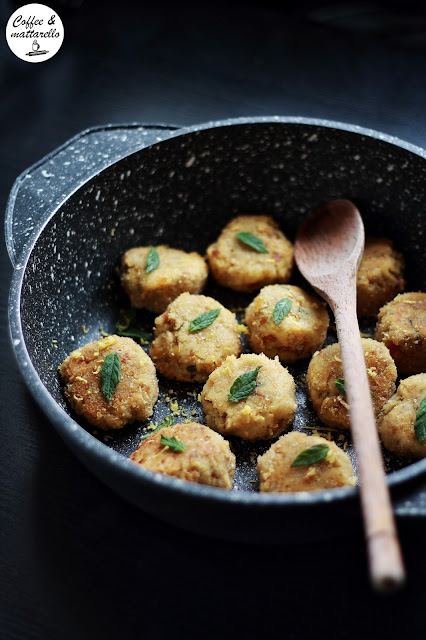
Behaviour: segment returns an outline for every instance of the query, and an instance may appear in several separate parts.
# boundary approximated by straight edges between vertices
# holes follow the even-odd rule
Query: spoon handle
[[[390,590],[399,586],[404,582],[405,574],[388,489],[386,484],[381,452],[368,381],[356,312],[355,296],[346,295],[343,299],[335,302],[334,310],[338,338],[340,345],[346,392],[349,408],[352,437],[357,458],[360,480],[360,492],[369,557],[370,574],[373,585],[381,591]]]

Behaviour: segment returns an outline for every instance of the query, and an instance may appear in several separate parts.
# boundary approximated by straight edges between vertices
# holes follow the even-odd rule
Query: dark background
[[[288,639],[323,638],[424,638],[426,566],[424,548],[426,521],[419,519],[400,519],[399,527],[410,580],[403,592],[383,598],[369,589],[363,540],[357,531],[347,538],[302,545],[245,545],[204,538],[166,526],[132,507],[103,486],[74,458],[44,418],[25,389],[10,349],[7,325],[7,298],[12,269],[3,244],[0,257],[0,288],[3,329],[0,333],[0,640],[119,638],[257,638],[277,634]],[[10,188],[20,172],[80,130],[93,125],[133,121],[187,124],[245,115],[299,115],[350,122],[392,134],[426,147],[426,17],[422,3],[250,2],[180,3],[152,2],[87,2],[71,0],[47,3],[59,12],[65,27],[65,41],[59,53],[47,63],[29,64],[14,57],[0,34],[0,203],[3,211]],[[0,7],[2,32],[9,16],[21,3],[2,0]]]

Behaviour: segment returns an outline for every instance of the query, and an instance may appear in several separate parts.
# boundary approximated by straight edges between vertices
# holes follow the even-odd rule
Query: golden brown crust
[[[379,433],[386,448],[400,456],[416,459],[426,457],[426,440],[420,445],[415,434],[414,425],[421,402],[426,396],[426,374],[422,373],[402,380],[396,392],[384,406],[378,420]]]
[[[288,282],[292,273],[294,258],[294,251],[292,245],[280,230],[277,223],[269,216],[244,215],[234,219],[226,225],[216,242],[209,246],[207,250],[207,255],[211,273],[219,284],[237,291],[253,291],[259,289],[268,284]],[[241,232],[249,232],[255,235],[263,241],[268,253],[260,253],[242,243],[236,236]]]
[[[204,259],[196,252],[187,253],[181,250],[170,248],[164,244],[156,247],[160,261],[159,267],[150,273],[146,273],[147,260],[151,247],[136,247],[129,250],[122,256],[121,273],[121,282],[124,289],[130,298],[131,306],[135,308],[146,308],[156,313],[162,313],[170,303],[182,293],[187,292],[195,294],[200,293],[204,287],[208,277],[208,268]]]
[[[133,339],[112,335],[86,345],[72,352],[60,366],[60,373],[64,383],[65,396],[76,413],[82,416],[91,424],[100,429],[117,429],[137,420],[144,421],[150,417],[155,403],[158,397],[158,384],[154,366],[150,358]],[[122,375],[109,403],[105,398],[101,389],[101,370],[106,356],[112,353],[119,353]]]
[[[292,424],[296,409],[295,386],[293,377],[278,361],[269,359],[263,354],[244,354],[238,359],[234,356],[228,357],[223,364],[210,375],[201,393],[201,400],[208,426],[224,435],[232,435],[249,440],[268,439],[276,437]],[[243,373],[254,370],[258,365],[260,368],[255,389],[246,399],[238,402],[228,402],[228,396],[232,384]]]
[[[393,300],[380,309],[375,335],[376,340],[383,342],[388,348],[395,361],[399,374],[420,373],[426,371],[426,293],[418,292],[408,292],[397,296]]]
[[[236,465],[235,456],[231,451],[228,442],[220,435],[203,425],[196,423],[179,423],[163,429],[147,438],[131,456],[131,460],[142,465],[147,469],[158,472],[192,482],[219,487],[226,489],[231,489]],[[175,437],[186,445],[186,451],[176,452],[160,443],[162,434],[168,438]]]
[[[284,362],[291,362],[311,356],[317,349],[321,348],[326,338],[329,321],[329,317],[324,304],[298,287],[290,285],[275,285],[265,286],[246,309],[245,321],[249,329],[249,344],[256,353],[263,353],[272,358],[277,355]],[[273,313],[276,304],[283,298],[288,298],[293,302],[290,312],[277,326],[274,322]]]
[[[279,438],[266,453],[258,457],[258,463],[257,467],[260,481],[260,492],[287,492],[314,491],[346,486],[354,486],[356,481],[350,459],[335,443],[316,436],[309,436],[300,432],[294,431]],[[329,447],[329,451],[325,459],[313,465],[298,467],[290,467],[299,454],[307,448],[324,443]]]
[[[396,295],[403,290],[405,285],[404,274],[405,263],[402,254],[393,249],[393,244],[391,240],[386,238],[371,238],[366,238],[364,253],[357,274],[357,310],[360,317],[376,316],[379,309]]]
[[[241,353],[240,329],[235,315],[214,299],[206,296],[184,293],[171,303],[163,314],[155,319],[155,338],[151,346],[150,354],[157,369],[165,376],[169,378],[187,382],[204,382],[213,370],[222,364],[226,357],[232,354],[237,355]],[[217,308],[221,309],[220,313],[212,324],[199,332],[193,333],[189,332],[190,322],[203,313]]]
[[[314,355],[308,367],[307,383],[310,399],[319,418],[326,425],[338,428],[349,428],[349,413],[345,394],[338,390],[335,383],[337,379],[343,378],[343,372],[339,344],[335,343],[326,347],[321,351]],[[383,344],[371,339],[361,339],[363,347],[374,411],[377,415],[394,391],[397,374],[396,368],[388,349]]]

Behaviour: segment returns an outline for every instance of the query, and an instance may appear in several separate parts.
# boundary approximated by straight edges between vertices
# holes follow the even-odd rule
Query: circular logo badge
[[[34,63],[43,62],[53,57],[61,47],[64,37],[64,30],[62,22],[57,13],[46,5],[35,3],[22,6],[11,15],[6,26],[6,39],[10,49],[17,57],[24,61]]]

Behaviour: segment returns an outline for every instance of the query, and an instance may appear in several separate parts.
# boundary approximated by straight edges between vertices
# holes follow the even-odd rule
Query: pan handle
[[[26,256],[40,230],[64,201],[77,189],[99,172],[131,153],[167,138],[171,133],[180,127],[174,125],[130,123],[126,124],[97,126],[83,131],[23,172],[16,180],[11,190],[6,208],[5,227],[6,245],[12,265],[17,268]]]

